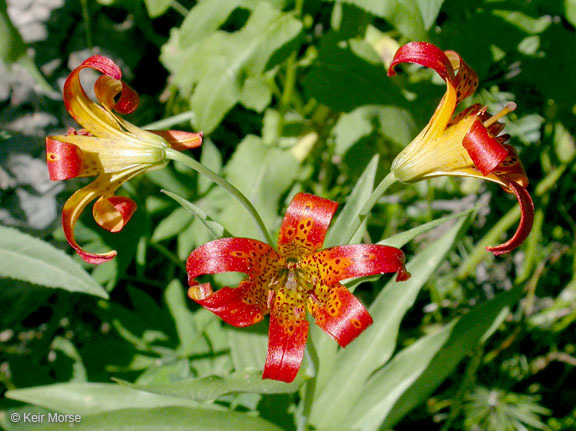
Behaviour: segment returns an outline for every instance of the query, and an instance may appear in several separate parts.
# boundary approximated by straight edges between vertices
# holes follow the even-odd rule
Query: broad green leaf
[[[341,116],[333,130],[335,141],[335,150],[337,154],[344,155],[348,151],[362,138],[369,135],[377,130],[390,141],[400,146],[404,145],[412,139],[417,132],[414,122],[410,114],[403,109],[393,106],[379,106],[370,105],[360,107],[351,112]]]
[[[311,68],[310,72],[305,78],[303,84],[307,97],[312,97],[338,111],[348,112],[360,106],[374,104],[372,105],[394,104],[401,103],[402,98],[398,89],[387,76],[385,66],[381,63],[374,63],[372,57],[368,58],[362,56],[363,50],[357,47],[362,46],[374,53],[373,48],[364,41],[357,40],[355,44],[341,40],[339,34],[333,32],[325,34],[321,39],[318,56]]]
[[[253,393],[268,394],[289,393],[296,392],[300,386],[307,377],[304,373],[300,373],[292,383],[286,383],[278,381],[262,379],[261,371],[249,370],[251,371],[241,371],[225,376],[211,376],[202,378],[181,380],[173,383],[158,385],[138,385],[116,379],[117,382],[128,387],[142,391],[149,392],[156,394],[193,400],[196,401],[212,401],[224,395],[236,393]]]
[[[261,333],[248,330],[244,328],[236,329],[238,328],[228,327],[227,330],[232,358],[236,371],[253,370],[262,370],[264,365],[265,360],[267,353],[268,337],[266,333]]]
[[[183,207],[182,210],[184,210],[196,217],[208,231],[214,240],[222,237],[226,232],[224,228],[217,222],[209,218],[209,217],[202,209],[176,194],[165,190],[161,191],[166,194],[178,202]]]
[[[199,2],[190,10],[182,24],[180,31],[180,46],[189,46],[196,43],[210,35],[218,29],[226,20],[231,13],[240,5],[240,1],[236,0],[211,0]]]
[[[517,287],[477,307],[461,318],[455,320],[437,333],[423,337],[396,355],[386,366],[371,377],[362,393],[362,399],[358,400],[347,419],[347,424],[352,428],[365,431],[378,430],[384,421],[384,429],[391,428],[411,410],[425,400],[445,380],[455,367],[468,353],[473,347],[490,336],[509,313],[509,308],[517,302],[522,294],[522,287]]]
[[[6,0],[0,0],[0,59],[9,64],[16,62],[21,58],[26,55],[26,45],[16,27],[13,25],[7,12]]]
[[[312,409],[311,423],[320,428],[336,427],[344,421],[354,403],[361,398],[364,385],[372,373],[386,363],[393,353],[401,321],[404,315],[413,304],[422,287],[435,272],[460,235],[467,220],[461,220],[448,232],[427,247],[407,264],[407,269],[413,276],[406,282],[397,282],[391,279],[368,309],[375,323],[349,346],[339,352],[335,367],[329,375],[329,381],[318,381],[320,392]]]
[[[350,194],[346,199],[346,203],[344,207],[333,223],[328,232],[324,244],[325,248],[331,247],[342,244],[347,241],[346,237],[349,231],[351,223],[359,217],[362,207],[373,191],[374,181],[378,167],[379,156],[375,155],[367,166]]]
[[[425,29],[429,30],[435,22],[437,18],[443,4],[445,0],[417,0],[417,2],[424,25]]]
[[[407,38],[415,40],[427,40],[426,27],[423,20],[423,15],[420,11],[418,0],[328,0],[343,3],[351,4],[365,10],[374,15],[385,19],[388,21]]]
[[[169,8],[173,0],[144,0],[149,16],[153,18],[163,15]]]
[[[201,408],[169,407],[159,408],[137,408],[125,409],[84,416],[81,421],[72,426],[68,423],[43,424],[42,430],[51,431],[64,431],[70,429],[92,431],[216,431],[224,430],[245,431],[283,431],[279,427],[263,419],[244,413],[209,410]]]
[[[299,163],[289,150],[284,150],[265,144],[261,138],[249,135],[241,142],[224,170],[225,175],[228,181],[233,184],[249,199],[260,214],[266,226],[275,226],[280,209],[280,200],[290,187],[297,176],[299,171]],[[259,238],[260,234],[253,220],[242,206],[222,189],[218,188],[212,190],[207,200],[222,212],[218,219],[227,230],[237,236]]]
[[[77,262],[63,252],[55,248],[48,243],[12,228],[0,226],[0,277],[11,278],[53,288],[59,288],[74,292],[80,292],[105,298],[109,298],[107,292],[87,274]]]
[[[255,76],[246,79],[239,98],[241,103],[248,108],[261,113],[270,103],[272,96],[272,88],[265,77]]]
[[[157,242],[169,239],[174,237],[187,227],[192,222],[193,216],[188,209],[182,207],[176,209],[160,221],[154,231],[151,239],[153,242]],[[174,196],[169,194],[170,198]]]
[[[574,26],[576,27],[576,0],[564,0],[564,6],[566,19]]]
[[[137,391],[121,385],[106,383],[62,383],[58,384],[11,390],[4,395],[8,398],[44,407],[59,413],[88,415],[107,411],[137,407],[142,408],[150,408],[166,406],[184,406],[191,407],[199,405],[194,401]]]
[[[255,79],[262,79],[262,75],[271,67],[270,60],[280,61],[278,54],[285,45],[296,38],[301,31],[302,23],[291,14],[284,13],[267,2],[260,2],[251,12],[249,19],[241,29],[232,33],[218,30],[190,46],[183,43],[178,39],[178,31],[173,32],[169,43],[163,48],[162,61],[174,75],[174,82],[185,97],[191,97],[191,107],[195,114],[194,123],[197,129],[210,133],[220,122],[228,110],[240,100],[244,87],[248,85],[246,94],[255,95],[251,90]],[[258,98],[256,105],[254,98],[249,98],[251,107],[263,104],[262,99]],[[215,22],[219,22],[229,9],[225,9]]]
[[[192,345],[196,340],[199,335],[194,322],[192,311],[188,308],[187,304],[189,300],[185,294],[185,289],[179,281],[175,278],[167,287],[164,294],[164,298],[175,324],[180,342],[180,347],[184,354],[191,354],[193,346]]]

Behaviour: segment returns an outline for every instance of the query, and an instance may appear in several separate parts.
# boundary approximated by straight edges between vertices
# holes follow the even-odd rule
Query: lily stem
[[[351,224],[348,230],[348,234],[342,243],[347,243],[351,241],[367,216],[379,199],[387,190],[391,185],[398,181],[393,172],[390,172],[377,186],[361,208],[358,215]]]
[[[174,160],[182,163],[200,174],[205,176],[215,183],[222,187],[236,199],[249,213],[252,217],[266,242],[273,248],[274,244],[270,235],[259,213],[245,195],[241,193],[238,189],[226,180],[194,159],[176,150],[170,148],[166,150],[166,155],[168,159]]]

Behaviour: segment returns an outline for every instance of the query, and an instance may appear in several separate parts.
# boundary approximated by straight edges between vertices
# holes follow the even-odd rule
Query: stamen
[[[273,289],[269,289],[268,291],[267,306],[268,309],[271,309],[272,307],[273,300],[275,295],[275,291]]]
[[[496,122],[500,119],[516,109],[517,107],[516,103],[512,102],[508,102],[503,109],[493,116],[487,120],[482,124],[486,127],[488,127]]]

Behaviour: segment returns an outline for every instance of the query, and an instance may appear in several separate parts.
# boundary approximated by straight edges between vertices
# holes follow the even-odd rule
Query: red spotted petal
[[[60,181],[80,176],[83,170],[83,160],[81,150],[75,145],[55,140],[50,137],[46,137],[46,156],[50,179],[53,181]]]
[[[227,323],[236,327],[245,327],[260,322],[264,317],[267,311],[263,305],[253,302],[254,293],[258,289],[251,281],[242,281],[238,287],[234,288],[225,287],[213,293],[209,284],[195,285],[191,286],[188,293],[189,297],[205,308],[217,315]]]
[[[514,193],[520,205],[521,211],[521,215],[520,222],[515,233],[511,239],[500,245],[492,247],[486,247],[488,251],[490,251],[496,256],[510,252],[520,246],[527,237],[532,229],[534,216],[534,205],[530,195],[526,189],[515,182],[510,182],[508,185],[513,193]]]
[[[331,285],[345,279],[394,272],[398,272],[397,281],[407,280],[410,276],[404,265],[405,257],[403,252],[397,248],[374,244],[360,244],[358,245],[343,245],[316,252],[306,260],[306,264],[318,271],[322,283]]]
[[[293,258],[297,259],[302,258],[314,252],[322,247],[327,230],[337,208],[337,203],[314,195],[302,193],[298,193],[293,199],[288,207],[280,230],[278,242],[278,247],[280,254],[287,258]]]
[[[309,326],[308,322],[305,318],[295,319],[285,319],[277,310],[273,310],[270,317],[269,340],[268,351],[262,378],[283,381],[289,383],[293,381],[299,370],[304,354]]]
[[[508,151],[508,155],[497,167],[492,173],[504,179],[509,182],[514,182],[525,188],[527,188],[529,184],[529,180],[517,153],[516,149],[512,146],[507,144],[503,144]]]
[[[96,222],[103,228],[114,233],[121,231],[128,222],[138,207],[135,202],[130,198],[119,196],[107,197],[101,196],[95,203],[93,207],[93,215]]]
[[[202,144],[203,136],[203,132],[196,133],[183,131],[171,130],[162,130],[158,131],[154,130],[149,130],[149,132],[153,133],[162,137],[166,140],[171,147],[179,151],[183,151],[194,148],[198,147]]]
[[[508,152],[507,148],[492,136],[480,120],[476,119],[468,132],[464,138],[462,143],[476,167],[485,176],[491,173],[508,156]]]
[[[253,239],[241,238],[224,238],[207,243],[193,251],[188,258],[186,265],[189,281],[200,275],[221,273],[226,272],[241,272],[247,274],[254,279],[261,275],[266,271],[269,270],[270,262],[278,261],[279,257],[273,248],[262,242]]]
[[[314,308],[313,313],[317,325],[329,335],[336,340],[341,347],[345,347],[369,326],[373,323],[372,318],[361,302],[342,285],[338,284],[330,289],[330,298],[328,302],[320,307]]]

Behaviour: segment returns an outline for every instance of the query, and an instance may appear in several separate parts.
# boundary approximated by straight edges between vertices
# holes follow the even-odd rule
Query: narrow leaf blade
[[[10,278],[53,288],[59,288],[74,292],[80,292],[108,299],[108,293],[76,262],[72,258],[48,243],[12,228],[0,226],[0,277]]]

